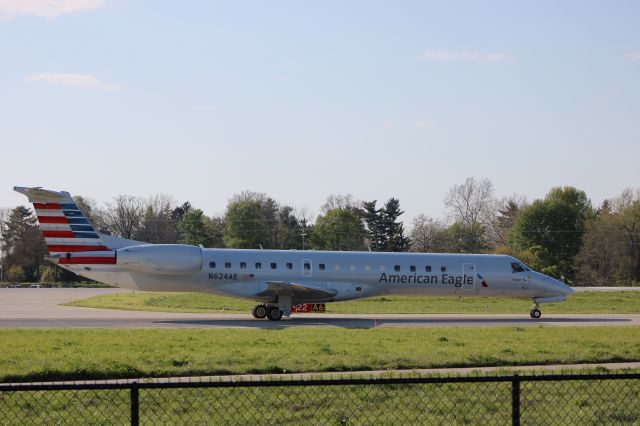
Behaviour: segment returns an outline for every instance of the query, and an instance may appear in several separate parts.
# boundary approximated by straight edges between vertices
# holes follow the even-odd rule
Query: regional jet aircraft
[[[514,257],[503,255],[398,253],[215,249],[198,246],[174,244],[153,244],[113,237],[97,232],[77,206],[68,192],[57,192],[40,188],[14,187],[32,202],[49,252],[49,260],[63,268],[96,281],[120,287],[146,291],[170,291],[210,293],[258,301],[252,312],[255,318],[277,321],[293,312],[308,311],[310,306],[323,311],[324,303],[387,295],[418,295],[528,298],[534,300],[530,315],[534,320],[541,317],[540,304],[564,301],[573,290],[561,282],[531,269]]]

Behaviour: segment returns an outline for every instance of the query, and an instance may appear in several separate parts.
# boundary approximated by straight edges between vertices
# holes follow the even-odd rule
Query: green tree
[[[183,244],[199,245],[201,244],[205,247],[210,247],[212,240],[210,233],[209,220],[200,209],[196,209],[184,214],[178,226],[180,237],[179,242]]]
[[[15,264],[9,267],[9,268],[5,275],[8,282],[24,282],[28,281],[27,274],[23,266]]]
[[[404,224],[398,218],[405,212],[400,209],[399,199],[391,198],[386,202],[384,207],[382,210],[382,223],[387,236],[387,244],[384,251],[399,252],[409,251],[410,241],[404,234]]]
[[[364,250],[365,246],[364,243],[365,231],[360,218],[356,213],[348,209],[333,209],[328,211],[323,215],[319,215],[311,232],[310,239],[311,247],[318,250]]]
[[[269,229],[265,227],[265,223],[263,219],[263,214],[260,202],[253,200],[232,201],[228,206],[225,216],[224,242],[227,247],[234,248],[248,248],[255,249],[265,245],[269,238]]]
[[[621,227],[625,236],[625,240],[630,259],[630,280],[636,282],[640,282],[640,200],[634,202],[620,212]]]
[[[388,236],[385,228],[383,208],[376,208],[377,199],[372,201],[362,203],[362,219],[366,225],[367,236],[370,250],[375,251],[384,251],[388,244]]]
[[[584,192],[572,187],[556,187],[551,190],[543,200],[537,200],[518,215],[511,230],[509,240],[516,251],[528,251],[535,255],[539,262],[543,266],[542,271],[558,278],[563,277],[572,280],[575,274],[574,259],[581,247],[587,220],[594,216],[590,201]]]
[[[47,284],[55,282],[56,275],[55,272],[55,267],[51,265],[46,265],[41,268],[40,275],[40,283]]]
[[[620,214],[614,213],[605,204],[599,211],[598,216],[587,222],[580,252],[576,255],[577,277],[576,284],[597,286],[612,285],[630,279],[631,271],[631,259],[622,224]]]
[[[448,251],[463,253],[479,253],[487,250],[489,246],[486,240],[486,232],[482,224],[476,223],[469,225],[460,222],[456,222],[447,229],[450,237],[450,250]]]
[[[391,197],[379,210],[376,206],[377,200],[362,203],[362,218],[366,225],[370,249],[373,251],[386,251],[397,252],[408,251],[410,244],[409,239],[404,234],[404,224],[398,219],[404,212],[400,209],[399,200]]]
[[[302,247],[302,234],[306,226],[304,214],[298,214],[292,206],[282,205],[266,194],[249,191],[244,191],[233,196],[227,207],[227,214],[238,216],[243,208],[245,217],[240,219],[246,222],[236,227],[237,217],[231,217],[233,223],[232,228],[227,230],[227,241],[240,247],[255,248],[261,245],[263,248],[288,250]],[[243,225],[251,226],[251,230],[243,229]],[[258,210],[254,209],[257,204]]]
[[[42,236],[36,219],[31,210],[23,206],[19,206],[11,210],[8,220],[5,221],[0,229],[3,246],[3,270],[9,272],[12,266],[19,266],[25,275],[26,280],[37,280],[40,267],[44,262],[44,258],[47,253],[46,245]]]

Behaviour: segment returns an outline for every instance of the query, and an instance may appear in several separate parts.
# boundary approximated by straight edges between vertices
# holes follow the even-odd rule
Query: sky
[[[245,189],[268,193],[274,200],[318,213],[328,194],[349,193],[362,200],[399,198],[407,221],[421,213],[434,217],[444,217],[443,200],[449,188],[471,177],[491,179],[498,197],[518,193],[532,200],[543,197],[552,186],[573,185],[585,191],[595,205],[627,188],[640,186],[640,1],[389,1],[355,0],[291,1],[193,0],[189,1],[85,0],[0,0],[0,207],[24,204],[25,198],[11,189],[15,185],[64,190],[104,203],[121,193],[147,197],[158,192],[170,195],[178,202],[188,201],[210,215],[222,213],[230,196]]]

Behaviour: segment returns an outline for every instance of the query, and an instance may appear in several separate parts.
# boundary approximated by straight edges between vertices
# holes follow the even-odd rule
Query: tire
[[[536,308],[531,310],[530,313],[531,318],[535,319],[539,319],[541,316],[541,312],[540,310]]]
[[[267,318],[272,321],[277,321],[281,320],[282,316],[282,312],[277,308],[272,308],[267,311]]]
[[[264,319],[267,315],[267,310],[266,306],[262,305],[257,305],[253,308],[252,313],[253,317],[257,319]]]

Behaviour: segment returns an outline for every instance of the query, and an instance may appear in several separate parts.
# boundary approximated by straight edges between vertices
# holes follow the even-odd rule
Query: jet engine
[[[116,263],[121,268],[132,271],[142,272],[156,274],[174,275],[194,273],[201,270],[203,261],[202,250],[200,247],[190,245],[168,244],[160,244],[156,245],[141,245],[122,248],[116,251],[117,258]]]

